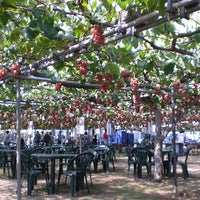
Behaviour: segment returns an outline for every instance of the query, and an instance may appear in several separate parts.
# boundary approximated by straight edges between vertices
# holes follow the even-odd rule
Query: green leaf
[[[46,37],[47,37],[51,40],[55,39],[58,32],[59,31],[57,27],[56,29],[54,26],[54,19],[52,18],[47,18],[49,19],[45,19],[44,21],[39,20],[39,24],[40,28],[44,33]]]
[[[119,98],[117,94],[113,94],[111,98],[114,102],[119,102]]]
[[[153,61],[151,61],[145,65],[145,66],[143,67],[149,71],[153,70],[154,66],[154,65]]]
[[[27,35],[30,40],[31,40],[35,39],[40,32],[39,30],[31,28],[32,27],[27,27],[26,30]]]
[[[137,38],[133,38],[131,41],[132,46],[135,48],[137,48],[139,44],[139,40]]]
[[[115,75],[113,76],[118,76],[120,72],[120,69],[118,65],[112,63],[108,63],[105,68],[106,71],[109,72],[113,73]]]
[[[164,25],[165,34],[174,33],[175,29],[174,25],[173,24],[169,22],[169,23],[164,24],[163,27]]]
[[[16,3],[15,5],[15,0],[2,0],[0,3],[2,7],[5,7],[6,9],[12,7],[10,8],[15,7]]]
[[[171,63],[167,64],[164,68],[164,71],[166,75],[172,74],[174,71],[174,69],[175,63]]]
[[[33,12],[32,12],[35,17],[38,18],[38,19],[44,15],[44,11],[40,9],[34,9]]]
[[[58,61],[58,62],[54,64],[54,68],[59,71],[63,69],[64,69],[65,65],[64,67],[64,62],[60,61]]]
[[[200,43],[200,34],[197,34],[192,37],[197,41],[195,42]]]
[[[11,41],[18,41],[20,36],[20,32],[18,28],[15,28],[11,33],[11,39],[10,37]]]
[[[0,20],[4,26],[5,25],[8,23],[8,22],[10,18],[10,15],[6,12],[2,12],[4,13],[0,13]]]
[[[124,10],[128,7],[130,7],[128,6],[134,2],[131,0],[126,0],[128,1],[123,0],[119,0],[118,3],[120,7]]]
[[[161,15],[164,16],[166,14],[166,10],[165,5],[166,0],[158,0],[158,4],[157,7]]]
[[[157,6],[157,1],[155,0],[146,0],[144,1],[146,5],[148,10],[151,11],[151,12],[155,10]]]

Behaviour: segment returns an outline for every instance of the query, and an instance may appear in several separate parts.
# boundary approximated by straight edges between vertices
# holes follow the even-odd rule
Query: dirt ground
[[[177,165],[177,195],[174,195],[174,177],[166,178],[160,183],[156,183],[148,178],[146,173],[146,169],[143,168],[144,173],[142,179],[135,179],[131,174],[127,177],[127,158],[121,154],[117,156],[117,160],[115,163],[116,170],[114,173],[110,164],[110,172],[109,174],[102,172],[102,167],[100,164],[98,173],[92,173],[93,186],[90,185],[90,193],[88,196],[87,190],[81,190],[75,194],[74,200],[100,200],[104,199],[109,200],[128,200],[132,199],[137,200],[142,200],[146,199],[151,200],[164,200],[173,199],[182,200],[186,199],[191,200],[196,200],[200,199],[200,156],[190,156],[188,160],[188,164],[189,172],[190,177],[185,181],[182,177],[182,173],[181,168]],[[36,186],[32,193],[31,197],[27,196],[26,181],[23,182],[21,195],[23,200],[46,200],[53,199],[57,200],[70,199],[69,184],[67,186],[64,182],[64,177],[61,181],[60,189],[58,194],[52,195],[47,195],[45,188],[45,182],[43,177],[40,177]],[[17,199],[16,190],[16,180],[10,179],[5,175],[3,173],[1,168],[0,170],[0,199],[5,200]],[[89,176],[88,179],[89,182]]]

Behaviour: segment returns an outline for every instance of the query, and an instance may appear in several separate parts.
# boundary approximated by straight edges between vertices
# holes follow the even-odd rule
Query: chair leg
[[[110,172],[109,169],[109,160],[106,160],[105,162],[106,168],[106,172],[109,173]]]
[[[30,196],[31,196],[32,188],[33,187],[32,184],[33,184],[32,181],[33,183],[32,176],[33,175],[29,174],[27,176],[27,195]]]
[[[88,182],[87,179],[87,174],[85,174],[85,178],[87,190],[88,190],[88,195],[90,193],[89,188]]]
[[[75,173],[72,173],[68,176],[70,176],[70,193],[71,197],[75,197],[74,196],[76,189],[76,177],[77,177]]]
[[[182,169],[183,175],[184,180],[186,180],[187,176],[186,167],[185,165],[182,165]]]
[[[91,186],[93,186],[92,175],[91,170],[89,170],[89,173]]]
[[[59,169],[58,177],[57,186],[56,193],[58,193],[58,189],[60,184],[61,172]]]
[[[129,175],[130,169],[130,164],[128,164],[128,170],[127,175]]]
[[[50,194],[49,187],[49,174],[47,173],[45,173],[46,185],[47,189],[47,193]]]
[[[186,170],[186,177],[189,178],[189,175],[187,165],[185,166]]]
[[[112,160],[113,170],[115,173],[115,169],[114,160]]]
[[[136,179],[137,169],[137,164],[135,162],[133,165],[134,170],[133,168],[133,175]]]

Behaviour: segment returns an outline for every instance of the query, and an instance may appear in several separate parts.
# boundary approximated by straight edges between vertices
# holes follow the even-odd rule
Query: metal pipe
[[[112,35],[115,34],[113,38],[109,38],[106,40],[104,45],[108,44],[115,41],[120,40],[128,36],[130,36],[130,32],[128,33],[122,34],[123,31],[131,27],[136,27],[135,32],[138,33],[171,20],[178,18],[180,15],[176,13],[162,18],[150,23],[146,23],[155,17],[159,17],[159,13],[160,12],[156,11],[154,12],[140,17],[128,23],[123,24],[120,28],[116,26],[110,30],[106,31],[105,30],[104,36],[107,37]],[[31,69],[42,69],[54,64],[56,61],[56,57],[58,60],[63,59],[63,61],[66,61],[70,59],[79,54],[89,52],[90,50],[88,46],[91,41],[92,37],[93,36],[89,36],[89,37],[84,40],[83,40],[77,44],[75,44],[64,50],[55,52],[52,57],[46,57],[34,62],[30,67],[30,69],[25,69],[21,71],[25,74],[27,73],[31,74]],[[200,4],[196,4],[200,2],[199,0],[183,0],[172,4],[172,8],[176,8],[177,9],[181,7],[186,7],[186,14],[189,14],[196,11],[200,10]]]
[[[21,152],[20,154],[21,150],[21,135],[20,131],[21,117],[20,118],[21,113],[20,109],[21,105],[21,101],[20,88],[20,80],[18,77],[17,82],[17,95],[16,93],[17,99],[17,103],[16,114],[17,118],[16,123],[17,139],[17,148],[16,152],[17,156],[16,157],[17,173],[17,199],[20,200],[21,200]]]

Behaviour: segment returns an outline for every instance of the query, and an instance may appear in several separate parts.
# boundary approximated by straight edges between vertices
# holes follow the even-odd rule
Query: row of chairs
[[[142,167],[145,166],[149,177],[152,177],[151,167],[155,164],[152,158],[154,156],[151,150],[150,150],[146,148],[140,148],[126,147],[125,152],[126,156],[127,154],[128,161],[127,159],[128,169],[128,176],[130,172],[130,167],[133,166],[133,176],[136,178],[141,178],[142,176]],[[183,155],[177,155],[176,158],[176,163],[181,166],[182,171],[183,173],[183,177],[184,179],[189,178],[188,167],[187,163],[188,159],[189,154],[190,155],[192,148],[188,148],[184,153]],[[171,157],[169,161],[166,162],[168,163],[163,162],[164,172],[168,170],[169,168],[170,172],[166,172],[170,174],[171,174],[171,171],[169,167],[168,169],[168,165],[170,165],[170,167],[173,163],[173,155],[171,155]]]

